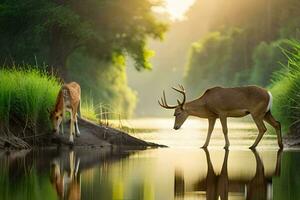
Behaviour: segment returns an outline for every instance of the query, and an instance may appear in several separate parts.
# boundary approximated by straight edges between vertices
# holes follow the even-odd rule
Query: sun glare
[[[165,0],[163,8],[157,9],[157,11],[162,12],[168,13],[170,16],[171,20],[175,21],[178,20],[183,20],[185,16],[185,14],[190,7],[191,6],[194,4],[195,0]]]
[[[184,16],[186,12],[189,8],[195,1],[196,0],[166,0],[166,9],[169,14],[170,14],[172,19],[175,20],[180,20],[184,19]]]

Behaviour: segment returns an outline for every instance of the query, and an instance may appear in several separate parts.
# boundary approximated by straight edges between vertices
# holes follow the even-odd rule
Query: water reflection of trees
[[[249,179],[250,178],[240,177],[240,180],[232,179],[228,175],[228,163],[229,151],[225,150],[223,162],[221,170],[219,174],[216,173],[210,156],[210,152],[206,148],[204,151],[206,156],[207,168],[207,174],[205,178],[201,178],[194,183],[192,191],[185,191],[185,184],[184,173],[178,169],[175,170],[174,181],[174,193],[175,199],[183,199],[185,194],[186,193],[197,192],[201,194],[205,192],[206,199],[211,200],[221,199],[227,200],[230,194],[237,193],[243,194],[246,199],[253,200],[263,200],[272,199],[272,177],[276,176],[280,176],[281,156],[282,152],[280,151],[277,152],[277,157],[276,166],[274,172],[270,176],[266,176],[264,165],[260,156],[258,152],[254,150],[252,152],[255,158],[256,166],[255,175]],[[245,166],[245,170],[247,170],[247,166]]]

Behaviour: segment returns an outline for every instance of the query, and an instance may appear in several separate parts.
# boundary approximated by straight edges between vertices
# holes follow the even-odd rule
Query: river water
[[[9,155],[4,154],[0,155],[0,199],[23,199],[27,200],[40,199],[44,200],[51,199],[92,199],[117,200],[124,199],[141,200],[156,199],[161,200],[184,199],[248,199],[252,200],[269,199],[287,200],[292,199],[300,199],[300,152],[296,149],[286,149],[282,151],[278,151],[276,139],[271,133],[271,129],[267,132],[256,151],[252,151],[247,148],[254,142],[257,132],[253,123],[246,121],[229,120],[229,137],[231,144],[229,151],[223,150],[224,142],[220,124],[217,123],[208,149],[204,150],[199,147],[203,145],[206,135],[207,122],[205,120],[191,119],[186,122],[181,130],[176,131],[172,130],[173,120],[169,119],[140,119],[138,120],[130,120],[128,124],[139,129],[145,129],[145,133],[134,133],[135,136],[149,141],[167,145],[170,148],[149,149],[140,151],[92,149],[77,149],[71,150],[65,149],[58,151],[54,149],[48,149],[37,151],[29,151],[13,152]],[[150,128],[154,132],[148,132]]]

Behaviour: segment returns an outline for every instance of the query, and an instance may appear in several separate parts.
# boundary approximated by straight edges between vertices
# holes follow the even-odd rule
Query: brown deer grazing
[[[215,87],[209,89],[199,98],[189,102],[186,102],[186,94],[184,88],[180,85],[180,89],[172,88],[183,95],[183,101],[181,102],[177,99],[178,105],[172,106],[168,105],[166,99],[164,90],[163,93],[163,98],[158,102],[163,108],[170,109],[176,109],[174,114],[175,118],[174,130],[178,130],[187,118],[189,116],[196,116],[202,118],[207,118],[209,123],[208,132],[205,144],[203,146],[204,149],[208,146],[214,127],[216,119],[219,118],[221,123],[225,139],[225,148],[228,148],[230,144],[228,138],[227,117],[243,117],[249,114],[251,115],[258,129],[259,133],[254,143],[250,148],[254,148],[257,146],[267,129],[263,121],[265,121],[275,128],[279,147],[283,148],[281,133],[281,126],[279,122],[275,120],[271,113],[272,99],[271,93],[262,88],[255,86],[250,86],[230,88]]]
[[[80,137],[80,132],[78,127],[77,112],[78,111],[79,116],[80,114],[80,106],[81,90],[79,85],[75,82],[70,82],[72,83],[65,84],[63,85],[58,94],[54,110],[51,112],[49,111],[50,115],[50,119],[51,119],[54,131],[57,134],[59,134],[59,129],[62,122],[64,118],[65,112],[65,111],[69,111],[71,120],[70,124],[70,131],[69,142],[73,144],[74,142],[74,138],[75,132],[76,130],[76,136]],[[75,128],[74,126],[75,123]]]

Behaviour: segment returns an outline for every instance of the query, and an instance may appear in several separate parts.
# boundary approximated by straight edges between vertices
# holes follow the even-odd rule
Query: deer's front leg
[[[70,129],[69,142],[73,144],[74,142],[73,131],[74,133],[74,122],[73,113],[71,109],[70,111]]]
[[[60,123],[61,129],[61,134],[64,135],[64,129],[63,125],[64,121],[64,119],[63,117],[61,124]]]
[[[205,143],[202,147],[203,148],[207,148],[207,145],[208,147],[210,141],[211,135],[213,131],[216,119],[217,118],[209,118],[208,120],[209,124],[208,131]]]
[[[231,145],[230,144],[228,137],[228,133],[227,122],[227,118],[225,117],[220,117],[220,121],[221,123],[224,136],[225,140],[225,144],[224,148],[227,149],[229,149],[227,148]]]

